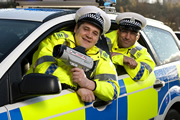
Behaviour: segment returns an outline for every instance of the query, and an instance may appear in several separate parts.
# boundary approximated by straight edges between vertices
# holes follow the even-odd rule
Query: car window
[[[179,54],[179,48],[178,48],[174,39],[172,35],[167,31],[154,27],[150,26],[146,26],[143,31],[144,31],[153,47],[158,57],[162,64],[166,63],[171,62],[174,57]]]
[[[11,20],[0,20],[0,62],[2,62],[2,61],[16,46],[24,40],[24,38],[28,35],[36,28],[41,24],[37,22],[30,22]]]

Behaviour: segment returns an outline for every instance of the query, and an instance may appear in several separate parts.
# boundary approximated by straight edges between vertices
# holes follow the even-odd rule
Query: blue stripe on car
[[[8,120],[7,112],[2,112],[4,113],[0,113],[0,120]]]
[[[20,109],[18,108],[11,110],[10,111],[11,120],[23,120]]]
[[[121,96],[122,95],[127,93],[125,85],[123,80],[119,80],[118,83],[119,81],[120,90],[120,98],[118,98],[118,104],[120,105],[117,105],[121,107],[118,107],[118,120],[127,120],[127,95],[122,97]]]
[[[110,102],[110,105],[107,105],[105,109],[101,111],[97,110],[97,108],[91,107],[86,108],[85,110],[86,116],[86,120],[101,120],[103,119],[101,118],[106,118],[102,120],[113,120],[118,119],[116,118],[117,114],[116,116],[117,112],[117,100],[113,100],[111,104]]]

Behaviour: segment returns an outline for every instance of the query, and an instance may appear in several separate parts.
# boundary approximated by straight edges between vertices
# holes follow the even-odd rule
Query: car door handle
[[[112,103],[112,101],[107,101],[97,100],[93,102],[93,107],[97,109],[98,111],[102,111],[105,110],[108,105]]]
[[[158,79],[157,79],[153,85],[153,88],[159,91],[161,88],[165,86],[165,82]]]
[[[95,108],[105,106],[109,104],[109,102],[103,101],[95,101],[93,104],[93,105]]]

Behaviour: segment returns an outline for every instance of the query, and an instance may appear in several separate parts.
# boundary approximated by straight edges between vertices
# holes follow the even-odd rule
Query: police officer
[[[85,6],[76,11],[75,18],[76,24],[73,32],[71,31],[62,31],[56,32],[45,39],[40,43],[38,50],[34,53],[33,58],[32,66],[28,73],[28,74],[33,72],[38,73],[52,74],[58,77],[61,83],[67,84],[70,88],[74,88],[78,95],[81,97],[82,101],[91,102],[95,100],[95,96],[104,101],[109,101],[117,98],[119,94],[119,86],[117,81],[117,77],[115,68],[108,55],[103,51],[97,47],[95,45],[100,37],[102,35],[108,31],[110,27],[110,20],[107,16],[105,12],[98,8],[94,6]],[[93,69],[85,73],[82,68],[73,67],[67,64],[60,59],[54,58],[52,54],[54,46],[58,45],[61,44],[65,45],[71,48],[78,46],[83,46],[86,50],[86,54],[93,59],[94,63]]]
[[[130,76],[133,80],[145,80],[152,71],[154,69],[155,65],[154,61],[151,58],[151,57],[147,51],[147,49],[142,46],[137,42],[141,34],[138,32],[146,26],[146,19],[141,15],[136,13],[130,12],[123,12],[125,13],[121,13],[116,17],[116,21],[118,25],[118,29],[106,34],[107,39],[109,48],[111,53],[112,60],[116,67],[117,69],[119,66],[123,66],[125,70]]]

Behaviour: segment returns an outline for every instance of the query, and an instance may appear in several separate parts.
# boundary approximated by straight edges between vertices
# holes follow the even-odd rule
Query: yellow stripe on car
[[[125,87],[126,85],[127,94],[128,108],[128,112],[127,116],[128,120],[146,120],[147,118],[151,118],[152,116],[156,116],[158,112],[158,92],[153,88],[153,84],[154,84],[156,79],[154,73],[151,73],[149,77],[144,81],[135,81],[133,80],[129,77],[124,79]],[[149,112],[150,111],[152,112]]]
[[[37,120],[49,117],[53,119],[54,120],[62,119],[63,120],[74,120],[76,119],[85,120],[85,109],[80,110],[76,111],[74,111],[71,113],[66,114],[62,115],[65,112],[73,110],[79,108],[84,107],[84,102],[81,102],[81,101],[75,92],[73,93],[67,94],[62,96],[54,97],[56,98],[49,99],[45,101],[39,102],[25,106],[24,106],[20,108],[22,115],[23,119],[30,120]],[[61,116],[55,116],[61,113],[62,113]],[[31,116],[28,115],[30,114]],[[55,117],[53,117],[54,115]]]

